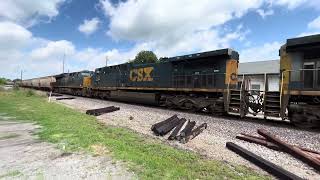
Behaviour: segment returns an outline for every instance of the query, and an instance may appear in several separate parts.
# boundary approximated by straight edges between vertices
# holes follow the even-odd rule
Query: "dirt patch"
[[[131,179],[136,176],[127,170],[122,163],[113,161],[111,157],[107,155],[106,150],[96,145],[97,152],[95,156],[90,155],[86,153],[76,153],[64,152],[58,149],[52,144],[40,141],[34,134],[40,127],[35,124],[11,121],[12,120],[0,120],[0,178],[11,179]]]

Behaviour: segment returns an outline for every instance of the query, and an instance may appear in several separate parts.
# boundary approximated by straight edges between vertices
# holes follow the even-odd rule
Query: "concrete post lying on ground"
[[[253,153],[231,142],[227,142],[226,145],[227,148],[241,156],[254,164],[268,172],[276,177],[280,179],[286,179],[301,180],[303,179],[290,172],[274,164],[269,161],[265,160],[264,158],[260,157]]]
[[[110,106],[108,107],[96,109],[87,110],[86,113],[86,114],[91,115],[97,116],[107,113],[113,112],[121,109],[119,108],[121,107]]]
[[[258,129],[258,133],[262,136],[263,136],[268,140],[272,142],[280,147],[286,152],[299,159],[304,162],[318,171],[320,171],[320,160],[319,160],[316,158],[305,152],[297,147],[296,147],[285,142],[274,136],[270,133],[265,130],[261,129]]]
[[[173,140],[177,138],[178,134],[182,128],[184,124],[185,124],[187,120],[185,118],[181,118],[179,123],[175,128],[173,132],[172,132],[168,138],[169,140]]]
[[[207,123],[204,123],[202,124],[196,128],[191,131],[191,133],[186,136],[182,142],[183,143],[187,143],[188,141],[193,139],[201,133],[207,128]]]
[[[189,121],[185,128],[181,131],[179,138],[178,138],[181,143],[181,139],[183,144],[184,139],[191,134],[192,130],[196,124],[196,122],[194,121]]]
[[[180,120],[177,116],[178,115],[175,115],[171,117],[164,121],[160,122],[156,124],[151,127],[151,130],[157,135],[163,136],[169,132],[179,124]]]

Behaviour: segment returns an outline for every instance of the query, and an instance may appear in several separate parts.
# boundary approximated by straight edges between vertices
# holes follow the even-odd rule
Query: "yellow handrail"
[[[285,71],[282,72],[281,81],[280,94],[280,107],[282,107],[282,100],[283,90],[284,76],[284,72],[287,72]]]
[[[240,102],[242,99],[242,91],[244,80],[244,75],[243,73],[242,77],[243,75],[241,84],[240,89]]]

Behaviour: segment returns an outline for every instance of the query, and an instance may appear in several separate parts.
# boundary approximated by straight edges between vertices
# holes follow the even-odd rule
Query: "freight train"
[[[98,68],[94,71],[85,71],[70,73],[65,73],[53,76],[22,81],[21,86],[26,87],[53,91],[59,93],[90,97],[156,105],[171,108],[185,109],[191,111],[203,111],[218,114],[224,113],[237,114],[244,117],[251,113],[255,115],[259,113],[266,119],[275,118],[287,119],[296,126],[311,128],[320,126],[320,34],[298,38],[288,39],[286,44],[279,49],[280,59],[280,91],[268,91],[268,75],[265,76],[265,90],[257,93],[248,89],[248,79],[244,76],[238,80],[238,71],[239,55],[237,51],[230,49],[224,49],[187,55],[168,58],[163,58],[161,62],[145,64],[126,63],[117,65]],[[40,79],[47,79],[48,83],[43,83]]]

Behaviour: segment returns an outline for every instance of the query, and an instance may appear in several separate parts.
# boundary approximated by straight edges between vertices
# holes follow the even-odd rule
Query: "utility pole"
[[[64,52],[63,59],[63,72],[64,74],[65,61],[65,54]]]
[[[109,60],[108,56],[106,56],[106,66],[108,66],[108,62]]]

